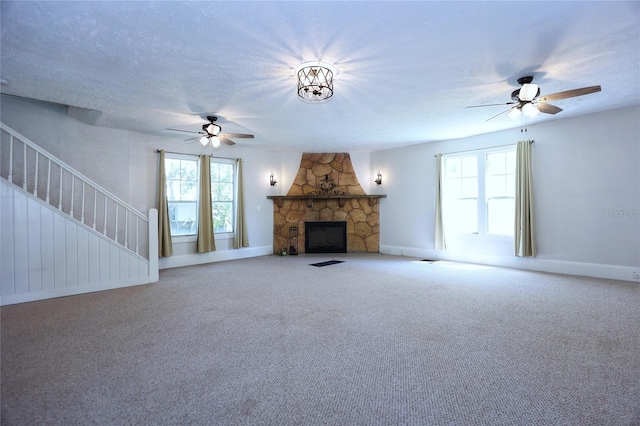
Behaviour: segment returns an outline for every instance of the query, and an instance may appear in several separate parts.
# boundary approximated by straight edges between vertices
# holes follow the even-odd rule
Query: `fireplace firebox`
[[[323,221],[321,222],[305,222],[305,253],[347,253],[347,232],[346,221]]]

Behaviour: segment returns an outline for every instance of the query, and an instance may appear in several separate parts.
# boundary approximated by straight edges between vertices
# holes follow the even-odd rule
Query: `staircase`
[[[4,305],[158,281],[157,253],[157,210],[151,209],[148,217],[4,124],[0,122],[0,182],[1,186],[0,225],[0,304]]]

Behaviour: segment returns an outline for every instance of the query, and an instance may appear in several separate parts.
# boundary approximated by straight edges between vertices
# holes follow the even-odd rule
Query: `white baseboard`
[[[141,285],[150,283],[150,277],[140,277],[142,278],[131,279],[122,281],[92,285],[90,284],[56,289],[46,290],[29,293],[7,295],[0,297],[0,306],[4,306],[16,304],[43,300],[76,295],[120,288]]]
[[[152,273],[150,276],[115,282],[92,285],[83,285],[58,289],[45,290],[31,293],[27,293],[7,295],[0,297],[0,306],[44,300],[53,298],[70,296],[94,292],[152,283],[158,281],[157,274]],[[273,246],[255,247],[234,250],[218,251],[209,253],[185,255],[159,259],[159,268],[162,269],[216,262],[261,256],[273,254]]]
[[[412,257],[444,260],[504,267],[527,270],[593,277],[628,281],[640,283],[640,280],[633,279],[634,272],[640,273],[640,266],[635,267],[567,261],[563,261],[540,258],[522,258],[514,256],[508,256],[486,255],[445,251],[386,245],[380,245],[380,253]]]
[[[633,279],[633,272],[640,272],[640,267],[635,267],[553,260],[538,258],[525,258],[489,255],[454,253],[429,249],[385,245],[381,245],[379,253],[420,258],[435,259],[496,266],[527,270],[593,277],[636,282],[640,284],[640,280]],[[4,296],[0,298],[0,306],[16,304],[107,290],[146,284],[150,283],[150,276],[140,278],[96,285],[86,285]],[[163,269],[261,256],[274,254],[272,246],[259,247],[170,257],[160,259],[159,266]]]
[[[206,253],[191,254],[187,255],[173,256],[159,259],[159,270],[194,265],[232,260],[261,256],[273,254],[273,246],[269,246],[255,247],[250,247],[239,249],[217,251]]]

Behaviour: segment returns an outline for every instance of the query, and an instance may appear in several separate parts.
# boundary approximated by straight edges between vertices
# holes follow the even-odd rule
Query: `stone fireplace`
[[[296,233],[298,253],[305,253],[305,236],[304,231],[306,222],[346,222],[346,252],[379,252],[379,198],[386,198],[386,195],[367,195],[359,183],[354,170],[348,153],[303,153],[298,172],[286,196],[268,196],[274,203],[274,232],[273,245],[274,253],[281,253],[282,249],[290,247],[291,229],[295,227],[302,232]]]

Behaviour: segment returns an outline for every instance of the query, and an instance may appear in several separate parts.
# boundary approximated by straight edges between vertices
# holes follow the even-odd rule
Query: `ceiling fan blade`
[[[562,109],[556,106],[546,103],[538,103],[540,104],[536,104],[537,109],[541,112],[543,113],[552,114],[556,114],[562,111]]]
[[[184,130],[168,128],[166,130],[182,132],[191,133],[200,133],[202,132],[197,132]]]
[[[471,106],[466,106],[465,109],[470,108],[486,107],[493,106],[502,106],[516,104],[516,102],[509,102],[505,103],[493,104],[475,105]]]
[[[601,85],[592,86],[576,89],[565,91],[543,96],[538,97],[537,100],[539,102],[544,102],[558,100],[563,99],[580,96],[601,91]]]
[[[218,136],[229,138],[254,138],[254,135],[248,134],[229,133],[225,133]]]
[[[191,138],[190,138],[183,141],[187,141],[194,140],[200,138],[200,136],[195,137]]]
[[[235,145],[235,142],[232,141],[224,137],[229,135],[219,135],[218,137],[221,143],[223,143],[230,146]]]
[[[510,108],[509,109],[504,111],[500,113],[495,115],[485,121],[487,122],[501,115],[509,112],[518,107],[521,104],[519,104],[515,106]]]

